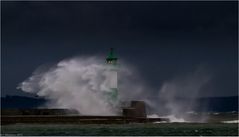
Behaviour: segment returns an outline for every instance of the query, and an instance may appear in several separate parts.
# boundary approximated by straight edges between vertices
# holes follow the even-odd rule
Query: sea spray
[[[113,105],[113,108],[112,105],[109,101],[106,96],[106,92],[110,90],[107,86],[107,81],[109,81],[107,74],[108,70],[106,66],[103,58],[96,56],[98,57],[77,57],[61,61],[54,66],[49,68],[45,71],[39,71],[40,69],[34,72],[32,76],[23,82],[18,86],[22,91],[35,94],[48,100],[47,104],[46,104],[48,108],[62,108],[75,109],[79,111],[83,115],[116,115],[120,112],[118,110],[120,101]],[[136,78],[137,80],[137,75],[135,75],[135,71],[128,65],[122,61],[121,66],[119,70],[119,100],[129,100],[134,98],[136,99],[141,97],[143,89],[139,86],[140,82],[138,79],[137,83],[132,84],[132,80]]]
[[[186,120],[182,118],[178,118],[173,115],[164,116],[160,116],[156,114],[150,114],[152,115],[147,115],[147,118],[166,118],[170,120],[168,121],[173,123],[174,122],[180,123],[184,122],[182,123],[189,122],[187,121]],[[158,123],[165,123],[165,121],[157,121],[159,122],[155,122]]]
[[[181,76],[174,77],[174,79],[168,81],[163,83],[160,90],[159,91],[158,95],[160,99],[164,101],[164,105],[169,115],[167,116],[174,121],[183,122],[187,121],[184,119],[190,119],[186,113],[194,110],[196,105],[196,99],[200,96],[200,92],[203,87],[207,84],[208,84],[211,78],[211,76],[205,68],[205,67],[200,66],[195,69],[195,70],[185,74]],[[197,122],[201,122],[206,121],[207,117],[203,115],[199,118],[195,119],[192,120]],[[208,106],[204,106],[204,110],[206,107]]]
[[[182,122],[186,117],[185,112],[191,111],[194,106],[194,102],[201,88],[208,83],[210,76],[200,67],[196,70],[182,76],[176,76],[172,79],[168,81],[164,81],[158,92],[146,85],[135,67],[121,59],[120,61],[118,73],[118,82],[119,102],[112,107],[112,105],[104,94],[109,90],[106,84],[109,79],[107,79],[107,68],[103,57],[98,56],[90,57],[84,56],[86,57],[75,57],[61,61],[54,66],[42,70],[41,68],[37,69],[28,79],[19,84],[18,88],[25,92],[35,94],[48,100],[46,107],[51,108],[61,108],[76,109],[83,115],[118,115],[120,112],[121,103],[125,101],[138,100],[144,100],[147,106],[153,109],[152,113],[156,113],[162,116],[166,114],[172,119],[181,119]],[[180,95],[189,97],[189,100],[177,100]],[[199,120],[205,119],[204,117]]]

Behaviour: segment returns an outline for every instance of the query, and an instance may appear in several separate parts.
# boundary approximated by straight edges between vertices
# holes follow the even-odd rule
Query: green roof
[[[109,60],[117,60],[117,58],[114,54],[113,49],[112,47],[110,50],[110,52],[107,57],[106,59]]]

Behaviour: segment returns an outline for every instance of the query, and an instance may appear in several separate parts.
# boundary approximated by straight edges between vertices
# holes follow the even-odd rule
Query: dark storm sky
[[[154,88],[159,88],[165,80],[169,80],[178,75],[182,75],[194,70],[199,66],[205,66],[212,77],[210,82],[201,93],[202,96],[226,96],[237,95],[238,89],[237,90],[238,62],[237,56],[238,50],[238,9],[237,2],[1,2],[1,37],[2,85],[1,89],[2,95],[11,94],[25,95],[15,88],[18,84],[30,76],[33,71],[40,65],[48,63],[55,63],[65,58],[80,55],[84,55],[107,54],[109,48],[114,47],[119,57],[135,65],[138,69],[147,83]]]

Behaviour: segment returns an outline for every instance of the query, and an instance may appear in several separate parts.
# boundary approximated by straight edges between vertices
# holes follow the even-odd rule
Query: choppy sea
[[[211,122],[203,122],[203,123],[183,121],[174,122],[172,121],[168,123],[141,123],[119,124],[36,124],[26,124],[20,123],[8,125],[1,125],[1,135],[12,136],[20,135],[27,136],[126,136],[186,136],[184,135],[194,136],[238,136],[238,112],[234,113],[214,113],[208,114],[209,118],[210,118]]]

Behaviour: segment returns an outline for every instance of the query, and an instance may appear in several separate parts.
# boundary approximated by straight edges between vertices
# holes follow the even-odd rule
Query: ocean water
[[[13,136],[17,135],[30,136],[125,136],[123,135],[132,136],[186,136],[184,135],[195,136],[238,136],[238,112],[216,113],[218,112],[208,113],[203,114],[197,113],[189,114],[193,117],[190,118],[197,118],[203,116],[201,115],[207,116],[207,122],[203,123],[191,122],[186,121],[188,120],[180,120],[172,121],[168,123],[162,123],[158,122],[154,123],[140,123],[118,124],[66,124],[68,123],[60,124],[49,124],[51,123],[44,124],[36,123],[32,124],[18,123],[17,124],[1,125],[1,135]],[[151,115],[151,117],[155,117],[158,115]]]
[[[161,136],[168,135],[172,136],[177,135],[177,136],[188,135],[196,136],[200,135],[209,136],[211,135],[216,136],[238,136],[238,123],[198,123],[162,123],[158,124],[102,124],[90,124],[86,125],[82,124],[19,124],[5,125],[1,126],[1,135],[14,135],[37,136],[81,136],[79,135],[86,136],[109,136],[107,135],[115,136],[119,135],[120,136],[126,135],[131,136],[137,136],[141,135],[146,136],[154,136],[152,135]]]

